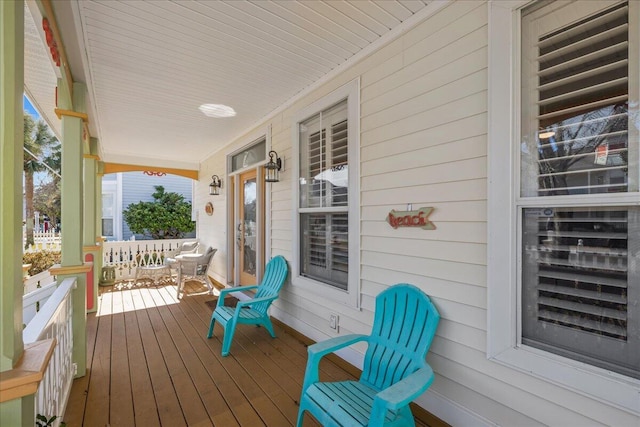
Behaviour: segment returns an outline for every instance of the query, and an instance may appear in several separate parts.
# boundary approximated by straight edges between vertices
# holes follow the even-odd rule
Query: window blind
[[[556,207],[552,208],[527,208],[523,210],[523,322],[522,343],[540,348],[635,377],[640,377],[640,361],[635,350],[640,349],[638,333],[638,292],[640,244],[640,210],[636,208],[600,208]]]
[[[628,4],[624,2],[547,34],[539,34],[534,37],[534,74],[530,79],[535,82],[528,97],[533,95],[536,107],[525,120],[533,120],[536,128],[538,167],[537,196],[624,192],[628,191],[628,99],[629,39]],[[525,156],[524,161],[532,161]]]
[[[303,276],[319,279],[340,289],[347,290],[348,266],[348,213],[310,213],[302,215],[301,227],[302,243],[304,257],[301,272]]]

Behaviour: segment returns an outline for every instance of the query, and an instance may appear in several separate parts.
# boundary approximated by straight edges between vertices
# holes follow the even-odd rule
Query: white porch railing
[[[51,426],[58,427],[62,419],[70,392],[76,368],[72,361],[73,341],[72,323],[73,311],[71,298],[72,290],[76,288],[76,278],[68,278],[63,281],[51,295],[23,331],[23,338],[25,345],[45,339],[56,338],[56,344],[53,354],[35,396],[35,415],[44,415],[48,419],[55,415],[57,418]]]
[[[47,301],[55,291],[57,287],[56,281],[54,281],[40,288],[35,289],[30,292],[23,295],[23,323],[27,326],[36,315],[44,306]]]
[[[24,293],[25,295],[36,290],[56,281],[56,277],[50,274],[49,270],[45,270],[33,276],[28,277],[24,282]]]
[[[183,242],[196,240],[192,238],[190,239],[119,241],[105,242],[103,246],[103,267],[115,267],[115,280],[125,280],[134,278],[137,266],[158,265],[162,265],[167,257],[172,257],[178,252],[180,247]]]

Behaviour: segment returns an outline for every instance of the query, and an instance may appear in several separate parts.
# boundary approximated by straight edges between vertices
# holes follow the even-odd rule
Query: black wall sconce
[[[220,194],[219,190],[220,190],[222,186],[222,182],[218,176],[216,175],[212,175],[212,181],[209,185],[209,194],[212,195],[218,195]]]
[[[279,172],[282,168],[282,161],[275,151],[271,151],[268,153],[269,157],[269,162],[265,166],[265,182],[279,182]]]

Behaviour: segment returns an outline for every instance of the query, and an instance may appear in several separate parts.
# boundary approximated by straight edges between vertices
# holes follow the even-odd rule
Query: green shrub
[[[38,251],[23,254],[23,264],[32,264],[28,271],[30,276],[32,276],[48,269],[55,264],[59,264],[61,261],[61,251]]]

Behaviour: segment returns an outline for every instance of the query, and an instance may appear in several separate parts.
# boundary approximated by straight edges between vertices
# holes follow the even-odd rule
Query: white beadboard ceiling
[[[86,82],[89,93],[90,133],[100,140],[103,161],[155,166],[197,168],[200,161],[246,132],[261,119],[372,44],[376,43],[429,4],[431,0],[324,0],[276,1],[258,0],[158,1],[72,0],[68,2],[52,2],[75,81]],[[197,109],[203,103],[227,104],[238,112],[234,118],[217,119],[207,117]],[[35,89],[37,80],[26,76],[27,89],[42,107]]]

